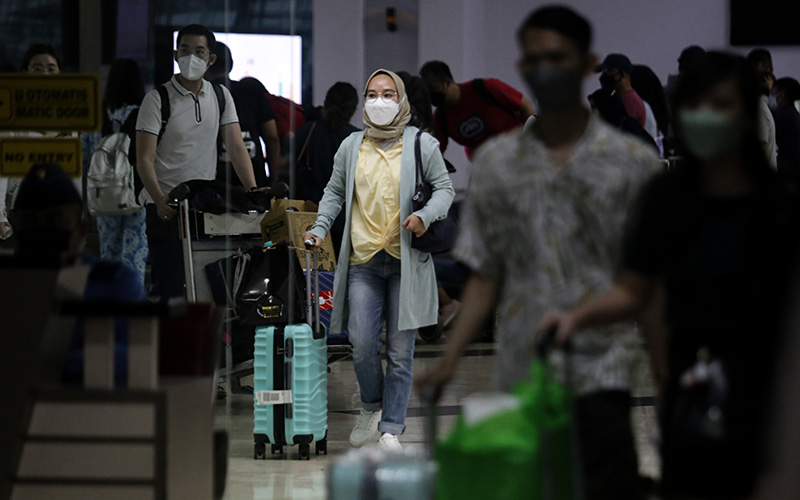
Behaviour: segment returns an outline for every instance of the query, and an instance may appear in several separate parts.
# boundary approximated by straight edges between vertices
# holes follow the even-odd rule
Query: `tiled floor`
[[[360,409],[358,391],[351,361],[345,360],[332,363],[328,381],[329,391],[329,455],[314,456],[308,461],[297,460],[297,448],[287,448],[283,455],[268,455],[265,460],[253,460],[252,417],[252,396],[231,395],[217,404],[217,425],[228,429],[230,437],[229,473],[225,499],[317,500],[326,498],[326,469],[331,461],[349,449],[348,437]],[[489,390],[493,348],[492,344],[473,344],[467,357],[463,358],[453,382],[439,404],[438,430],[441,436],[453,426],[461,397],[476,392]],[[643,474],[655,477],[658,472],[658,457],[652,444],[656,429],[654,409],[652,405],[654,393],[647,368],[646,357],[642,355],[636,369],[634,393],[635,403],[632,414],[633,424],[640,456],[640,468]],[[417,395],[412,393],[407,419],[407,431],[400,439],[405,446],[425,446],[425,413]],[[415,373],[420,373],[433,365],[441,351],[441,346],[418,345],[414,369]]]

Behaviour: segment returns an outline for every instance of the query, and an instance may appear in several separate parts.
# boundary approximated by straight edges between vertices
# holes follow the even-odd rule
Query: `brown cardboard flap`
[[[309,201],[299,200],[273,199],[270,211],[266,213],[260,224],[263,241],[273,243],[292,242],[297,249],[297,255],[301,266],[305,269],[305,263],[303,235],[314,225],[316,218],[317,205]],[[325,238],[319,252],[319,271],[334,271],[336,264],[332,244],[330,238]]]

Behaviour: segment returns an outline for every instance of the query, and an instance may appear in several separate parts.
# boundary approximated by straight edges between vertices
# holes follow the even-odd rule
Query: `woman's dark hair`
[[[741,151],[744,169],[757,183],[771,175],[772,171],[757,135],[759,108],[760,88],[756,74],[744,57],[722,52],[707,52],[702,64],[693,65],[678,82],[671,102],[673,110],[677,117],[682,107],[695,105],[717,85],[730,80],[736,81],[740,99],[743,107],[743,121],[746,128],[741,140]],[[687,152],[681,141],[682,133],[679,119],[673,125],[676,130],[679,148],[686,161],[687,170],[697,172],[700,161]]]
[[[111,66],[109,72],[102,104],[103,116],[102,134],[106,135],[112,133],[112,127],[108,113],[128,105],[140,105],[144,96],[144,87],[139,66],[133,59],[116,59]]]
[[[639,123],[628,115],[621,98],[617,93],[610,90],[601,88],[589,95],[588,98],[594,108],[596,108],[603,119],[612,126],[628,134],[635,136],[653,148],[658,153],[658,147],[654,140],[644,129]]]
[[[619,95],[611,90],[603,89],[598,89],[587,97],[594,109],[597,109],[600,115],[606,122],[615,127],[619,127],[624,119],[629,116]]]
[[[631,77],[631,85],[639,96],[650,105],[652,110],[659,130],[665,134],[669,129],[669,113],[663,88],[659,79],[652,69],[644,65],[633,65]]]
[[[432,131],[433,116],[430,99],[427,88],[422,78],[412,75],[405,71],[399,71],[395,73],[402,79],[405,86],[406,96],[411,107],[412,115],[409,125],[415,126],[424,131]]]
[[[55,58],[59,69],[62,67],[62,60],[60,54],[56,48],[50,45],[41,43],[37,43],[30,46],[25,53],[23,57],[21,69],[23,71],[27,71],[30,63],[33,58],[34,57],[41,54],[47,54]]]
[[[351,84],[344,82],[337,82],[327,90],[323,106],[323,118],[333,131],[338,131],[344,128],[348,124],[354,113],[358,104],[358,94],[356,90]]]

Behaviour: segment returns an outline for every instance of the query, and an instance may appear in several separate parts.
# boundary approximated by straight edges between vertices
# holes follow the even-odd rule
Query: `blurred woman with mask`
[[[788,282],[796,255],[797,201],[792,189],[778,180],[758,142],[757,127],[759,90],[756,76],[742,57],[710,51],[703,64],[696,65],[682,77],[673,95],[676,131],[686,161],[654,179],[642,193],[640,208],[628,227],[621,272],[612,288],[596,300],[566,312],[551,313],[541,321],[540,333],[556,328],[556,341],[565,342],[576,330],[635,318],[648,304],[658,281],[663,283],[665,294],[665,320],[669,333],[657,357],[665,357],[667,373],[661,387],[662,481],[667,498],[748,498],[764,464],[761,455],[763,422]]]
[[[345,204],[345,227],[335,279],[331,331],[337,333],[347,329],[353,348],[354,365],[363,408],[349,439],[352,446],[361,447],[381,434],[379,446],[386,449],[402,448],[397,438],[405,429],[405,418],[412,382],[412,361],[417,328],[437,322],[437,287],[431,255],[412,248],[412,238],[421,236],[433,221],[445,216],[455,194],[436,140],[426,132],[417,137],[418,128],[409,125],[411,110],[402,80],[393,72],[381,69],[371,75],[366,86],[363,119],[366,130],[353,133],[343,141],[335,157],[332,175],[324,191],[315,225],[304,236],[305,240],[314,239],[317,249]],[[424,179],[431,184],[433,193],[427,204],[420,210],[412,213],[412,199],[415,189],[415,140],[419,140]],[[384,374],[380,357],[381,331],[384,320],[386,324],[386,348],[387,366]]]

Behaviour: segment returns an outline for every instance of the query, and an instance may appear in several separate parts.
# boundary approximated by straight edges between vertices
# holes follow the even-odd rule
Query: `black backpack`
[[[144,187],[138,174],[136,167],[137,163],[136,152],[136,132],[135,128],[136,118],[132,119],[132,123],[129,119],[130,126],[124,127],[124,131],[128,133],[130,140],[128,159],[130,163],[134,168],[134,174],[135,190],[137,198]],[[161,125],[158,136],[157,143],[160,142],[171,114],[170,102],[167,87],[167,82],[157,87],[161,102]],[[212,87],[216,95],[219,107],[219,115],[221,119],[226,107],[225,97],[220,84],[216,83],[212,83]],[[219,133],[217,138],[218,144],[221,140]]]

